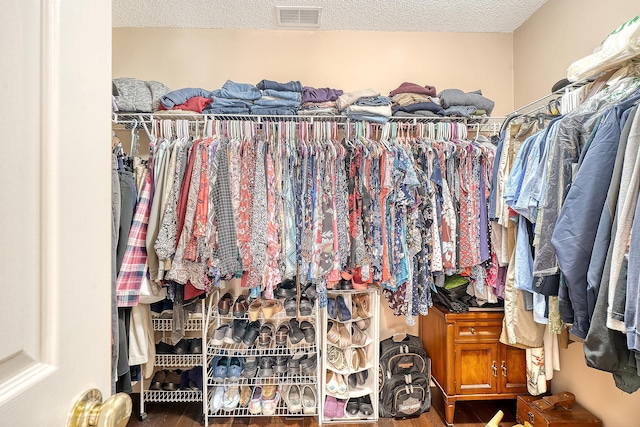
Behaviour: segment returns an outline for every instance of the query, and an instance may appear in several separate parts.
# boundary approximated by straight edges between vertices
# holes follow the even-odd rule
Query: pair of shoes
[[[233,381],[238,381],[241,373],[242,373],[244,361],[242,357],[234,356],[219,355],[214,357],[211,363],[213,370],[213,378],[215,382],[223,382],[227,378]]]
[[[161,342],[156,343],[155,348],[156,354],[160,355],[165,354],[173,354],[173,346],[163,341],[159,341]]]
[[[348,331],[344,325],[340,323],[332,321],[329,321],[327,327],[327,338],[329,342],[339,347],[344,348],[351,346],[351,342]]]
[[[258,377],[272,377],[274,374],[274,369],[276,360],[274,356],[270,355],[261,356],[258,364],[259,366],[259,370]]]
[[[334,372],[330,370],[326,370],[326,388],[329,393],[333,394],[342,395],[346,395],[347,391],[348,391],[347,384],[345,383],[343,375]]]
[[[301,393],[300,386],[296,384],[290,386],[283,389],[283,397],[286,404],[290,413],[297,413],[302,411],[302,398]]]
[[[225,323],[215,329],[208,343],[213,346],[221,346],[224,344],[235,344],[232,336],[233,332],[233,328],[231,324]]]
[[[248,307],[248,315],[250,321],[256,321],[259,317],[260,313],[262,313],[264,320],[269,320],[270,319],[279,312],[283,310],[283,306],[281,301],[277,300],[265,299],[261,298],[257,298],[251,302]]]
[[[353,417],[360,415],[361,416],[371,416],[373,413],[373,407],[371,401],[370,394],[365,396],[356,398],[351,398],[346,405],[345,409],[345,413]]]
[[[325,417],[333,419],[338,418],[343,418],[345,414],[344,412],[345,400],[336,398],[328,395],[325,400],[324,413]]]
[[[175,391],[179,390],[182,382],[181,374],[176,371],[171,370],[167,371],[161,370],[155,373],[150,383],[149,390],[156,390]]]
[[[362,370],[364,371],[359,371],[356,373],[350,374],[348,378],[348,384],[350,390],[355,389],[359,386],[364,386],[368,378],[368,370]]]
[[[366,294],[352,295],[352,312],[354,318],[365,318],[369,317],[370,297]]]
[[[186,354],[197,354],[202,353],[202,338],[191,338],[189,339],[182,339],[177,343],[173,346],[172,352],[179,355]]]
[[[297,285],[295,279],[289,279],[277,285],[274,291],[274,296],[278,298],[287,299],[285,298],[295,297],[297,294]]]
[[[351,369],[355,371],[367,367],[367,356],[363,347],[359,347],[357,348],[351,348],[351,357],[350,361],[351,365]]]

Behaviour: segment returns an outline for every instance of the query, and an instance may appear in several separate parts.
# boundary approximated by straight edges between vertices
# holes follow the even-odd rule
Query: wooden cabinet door
[[[496,393],[498,388],[497,377],[499,373],[499,365],[500,361],[499,357],[497,344],[493,343],[466,343],[462,344],[456,344],[454,360],[455,368],[455,384],[456,394],[483,394]]]
[[[498,376],[499,380],[499,391],[502,393],[519,393],[527,391],[526,366],[526,355],[525,350],[502,344],[498,344],[500,355],[500,367]]]

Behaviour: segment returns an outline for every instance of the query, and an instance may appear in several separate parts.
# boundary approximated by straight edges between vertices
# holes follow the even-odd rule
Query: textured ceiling
[[[278,29],[275,6],[319,6],[323,8],[321,25],[318,30],[393,31],[446,32],[513,32],[547,1],[544,0],[326,0],[117,0],[113,0],[113,27],[163,27],[241,29]]]

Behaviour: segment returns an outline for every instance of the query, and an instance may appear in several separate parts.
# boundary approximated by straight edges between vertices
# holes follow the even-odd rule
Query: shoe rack
[[[145,410],[145,403],[152,402],[168,403],[175,402],[201,402],[203,398],[203,390],[192,385],[186,388],[181,388],[181,371],[190,370],[197,366],[206,367],[206,349],[205,342],[206,332],[204,315],[207,304],[205,299],[198,302],[202,308],[195,313],[186,314],[188,318],[185,327],[185,340],[201,339],[200,351],[196,353],[190,352],[189,346],[182,346],[181,354],[169,353],[156,353],[154,364],[155,370],[153,377],[146,381],[143,376],[140,381],[141,392],[140,405],[140,421],[147,420],[147,414]],[[162,345],[169,348],[175,347],[170,345],[172,333],[174,329],[174,320],[170,317],[152,318],[156,350]],[[162,381],[153,381],[164,376],[159,371],[174,372],[173,381],[157,384]]]
[[[321,310],[321,316],[322,363],[320,374],[320,396],[319,423],[351,423],[374,422],[378,421],[379,319],[380,296],[378,287],[370,287],[365,290],[327,290],[328,307]]]
[[[270,309],[256,311],[254,303],[250,319],[249,309],[244,314],[234,313],[234,304],[232,303],[228,313],[222,314],[219,308],[219,300],[211,303],[209,321],[213,326],[209,329],[211,333],[207,341],[207,352],[211,360],[206,370],[204,409],[205,426],[209,426],[209,418],[222,417],[290,416],[314,416],[318,414],[318,375],[320,362],[319,347],[320,337],[317,315],[317,301],[313,302],[312,308],[304,310],[302,315],[298,303],[301,290],[298,284],[297,289],[295,311],[285,311],[284,307],[285,299],[265,300]],[[266,332],[265,323],[274,325],[274,331],[278,331],[281,325],[290,325],[293,319],[311,324],[315,333],[313,339],[302,338],[299,342],[292,342],[290,330],[283,344],[282,337],[276,345],[276,333],[272,334],[268,345],[259,345],[266,341],[266,336],[256,338],[255,342],[248,345],[244,342],[236,342],[231,339],[215,340],[217,331],[228,325],[233,329],[234,322],[243,321],[249,322],[255,318],[260,324],[261,332]],[[234,364],[241,363],[242,370],[239,376],[221,375],[218,367],[225,364],[225,356],[228,363],[235,358]],[[238,287],[228,290],[235,302],[240,294],[247,294],[247,289]],[[272,305],[273,301],[280,301],[283,305],[281,309],[273,309]],[[258,395],[256,389],[266,393],[268,398]],[[226,290],[221,290],[217,297],[222,297]],[[250,364],[257,364],[257,369],[252,369]],[[234,397],[237,393],[240,397],[239,401]],[[224,399],[222,408],[220,399]],[[256,300],[249,299],[250,304]],[[307,398],[302,397],[304,391]]]

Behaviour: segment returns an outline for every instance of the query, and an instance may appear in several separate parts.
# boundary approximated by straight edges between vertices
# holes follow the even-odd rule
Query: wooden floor
[[[139,394],[132,395],[134,407],[132,415],[127,427],[199,427],[203,425],[201,404],[193,403],[175,403],[171,404],[149,403],[144,406],[149,418],[143,422],[139,421]],[[501,400],[493,401],[457,402],[454,420],[454,427],[484,427],[498,410],[503,410],[505,415],[500,426],[505,427],[510,427],[516,424],[516,405],[515,400]],[[246,417],[240,418],[222,417],[209,419],[209,424],[214,426],[283,427],[318,427],[317,417],[284,418],[280,417]],[[444,418],[444,403],[440,391],[436,388],[432,388],[432,405],[430,411],[417,418],[404,420],[380,419],[376,425],[382,427],[445,427]],[[333,427],[352,427],[357,424],[328,424]],[[375,426],[368,422],[366,425]]]

